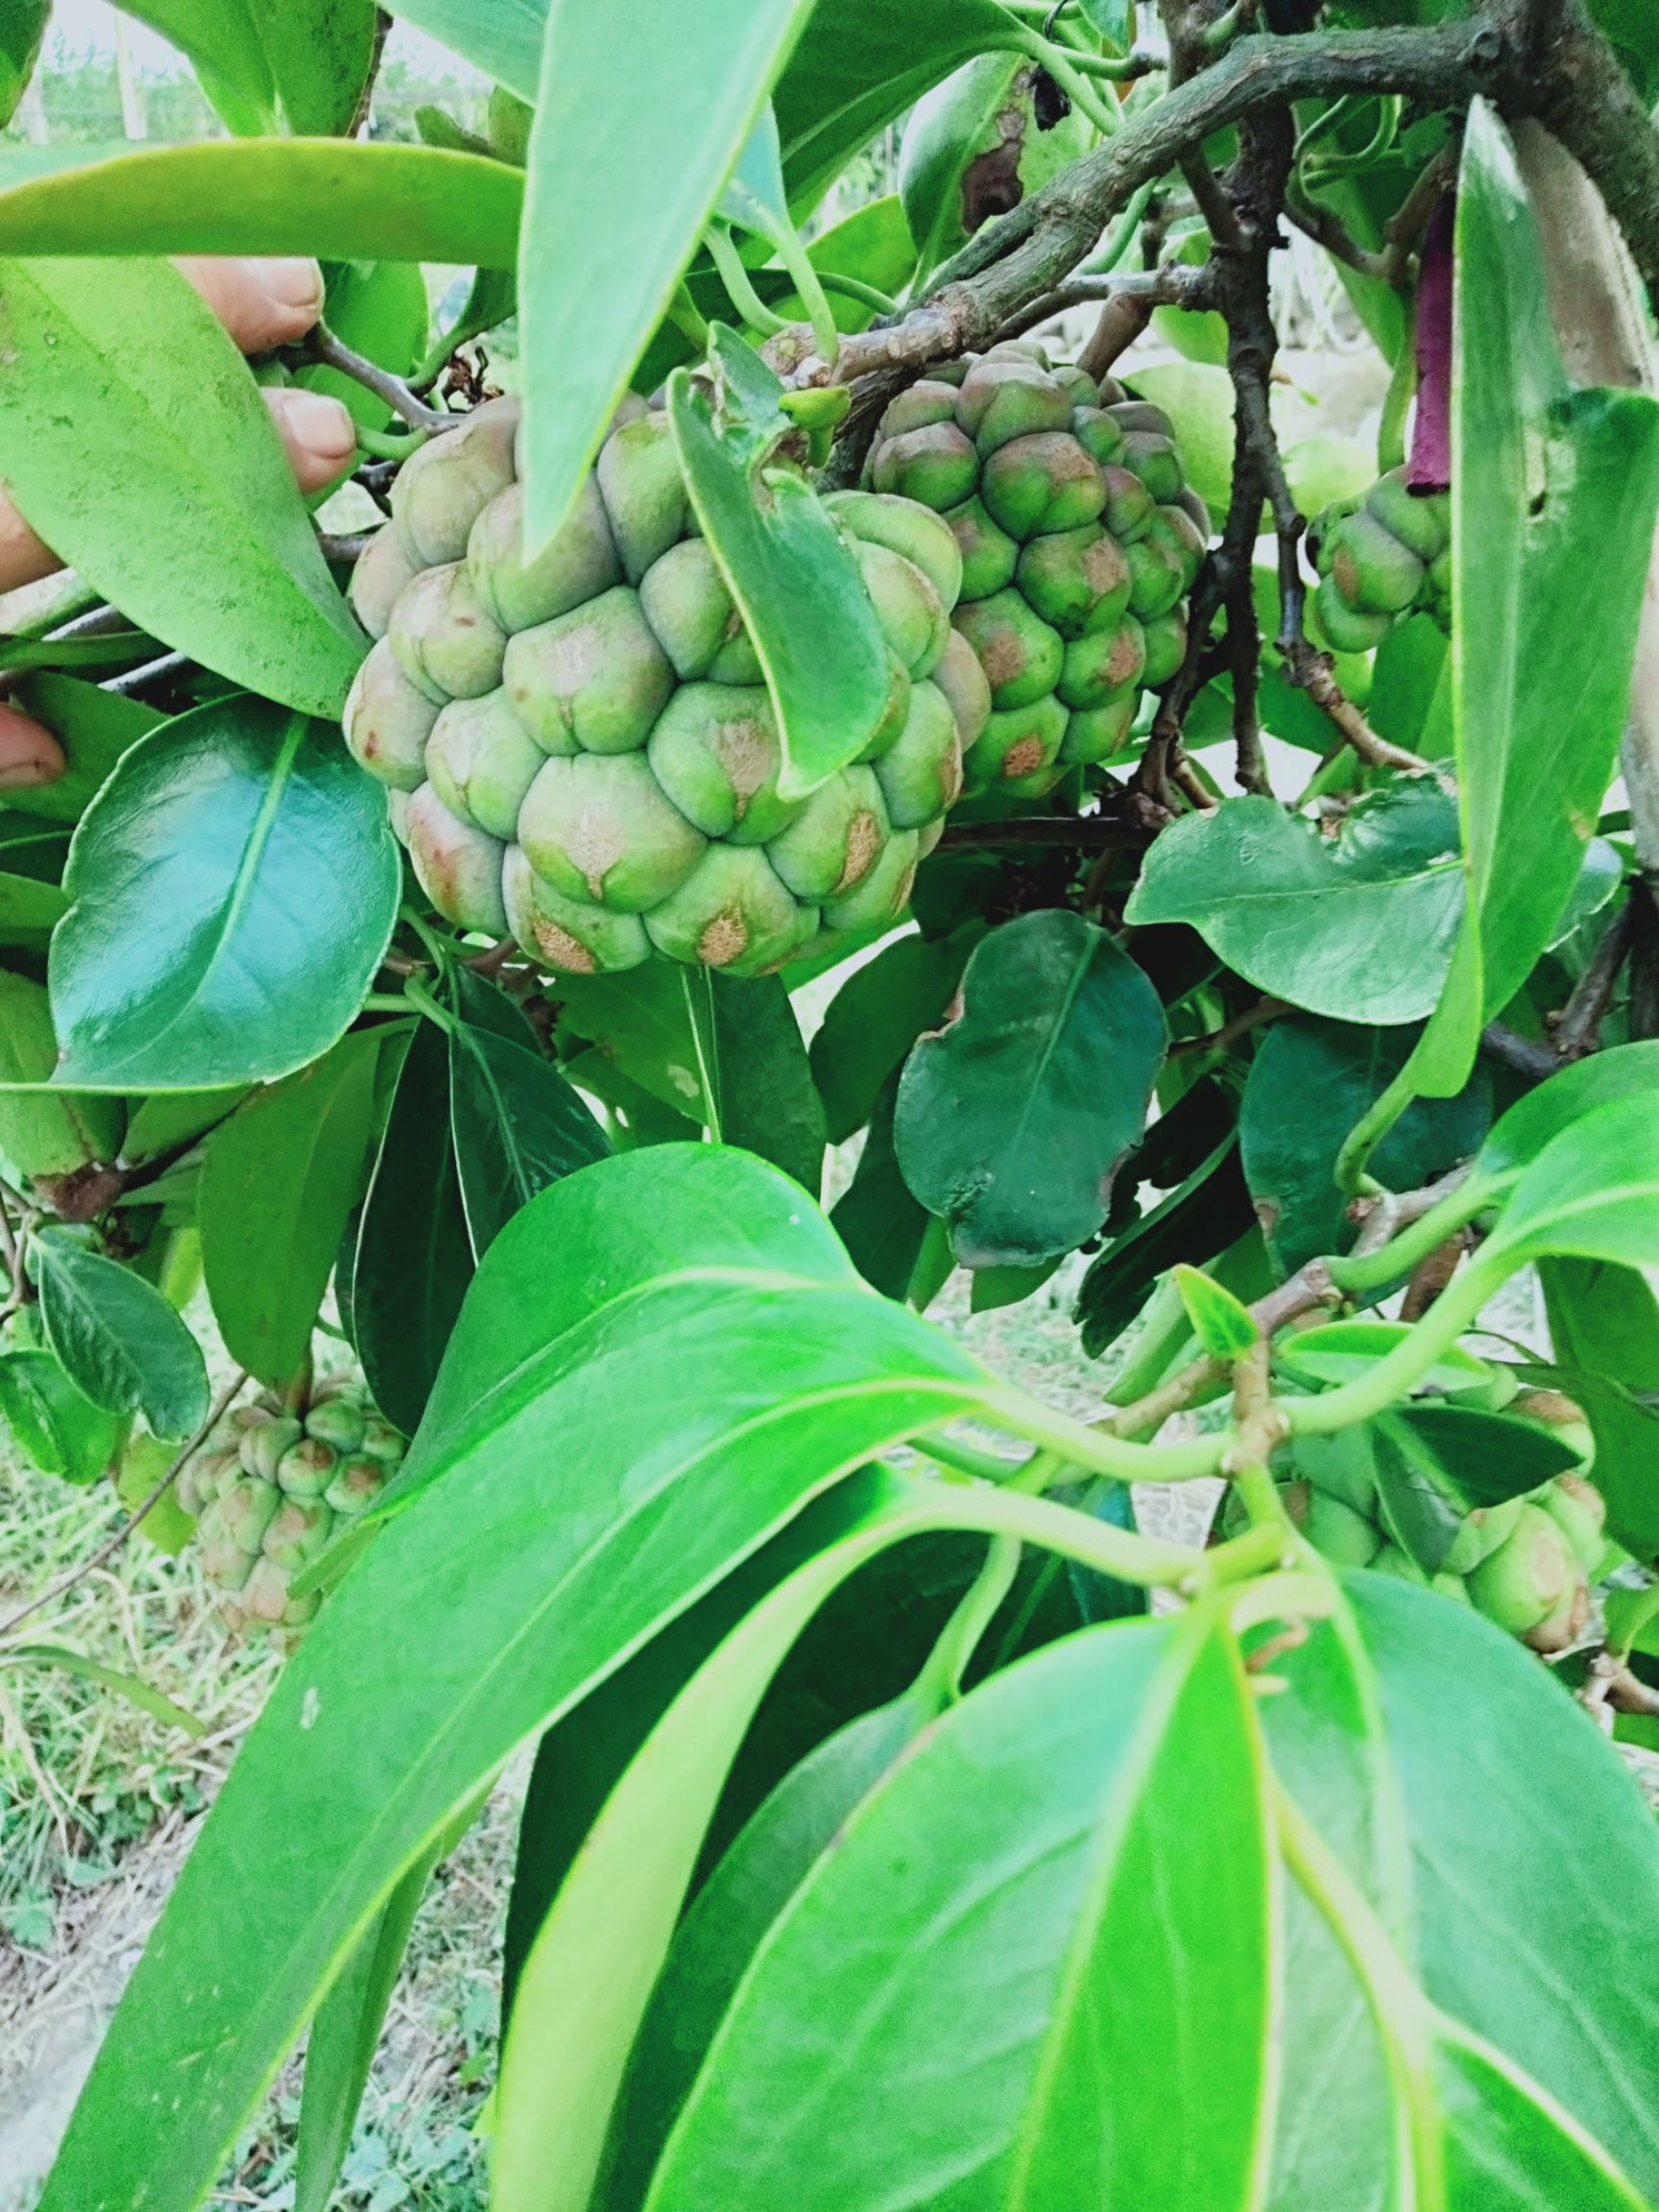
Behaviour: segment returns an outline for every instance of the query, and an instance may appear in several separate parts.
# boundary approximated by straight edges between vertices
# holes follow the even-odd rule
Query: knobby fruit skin
[[[1413,612],[1427,611],[1443,630],[1451,627],[1451,516],[1449,493],[1416,495],[1407,489],[1404,468],[1383,475],[1357,498],[1326,508],[1311,523],[1309,537],[1320,581],[1312,605],[1326,642],[1337,652],[1364,653],[1380,645],[1398,622]]]
[[[1072,767],[1103,761],[1126,744],[1142,690],[1167,684],[1186,657],[1185,601],[1209,544],[1210,517],[1186,482],[1168,421],[1159,410],[1072,367],[1051,367],[1041,345],[1020,340],[932,371],[893,400],[882,418],[867,463],[867,484],[931,508],[948,521],[961,557],[961,586],[952,624],[978,662],[990,702],[972,736],[964,721],[966,789],[1040,798]]]
[[[1591,1581],[1599,1572],[1604,1548],[1605,1503],[1583,1473],[1562,1473],[1530,1494],[1471,1510],[1457,1528],[1439,1573],[1429,1577],[1389,1533],[1374,1482],[1341,1459],[1321,1460],[1313,1479],[1293,1480],[1283,1487],[1287,1511],[1317,1550],[1340,1567],[1362,1567],[1430,1586],[1474,1607],[1545,1655],[1566,1650],[1579,1638],[1589,1619]],[[1579,1407],[1557,1392],[1531,1392],[1515,1398],[1513,1410],[1552,1427],[1590,1458],[1589,1430]]]
[[[276,1398],[264,1397],[228,1410],[180,1472],[176,1489],[179,1502],[197,1521],[204,1573],[220,1595],[220,1612],[232,1631],[271,1632],[289,1645],[319,1609],[320,1592],[296,1599],[290,1594],[294,1577],[346,1526],[375,1501],[400,1465],[405,1448],[403,1437],[376,1414],[360,1383],[333,1381],[319,1387],[302,1415],[289,1413]]]
[[[983,671],[950,623],[964,573],[953,532],[925,504],[867,490],[832,495],[825,504],[855,556],[890,654],[889,698],[853,763],[803,802],[781,797],[781,748],[762,665],[714,557],[696,530],[665,417],[630,398],[619,412],[567,523],[546,550],[524,557],[516,400],[492,401],[416,454],[397,478],[391,525],[373,540],[353,576],[352,601],[373,642],[344,713],[347,743],[360,763],[389,787],[392,823],[432,904],[462,928],[516,937],[541,967],[573,974],[625,971],[658,954],[743,975],[775,970],[820,937],[899,918],[916,867],[962,788],[964,748],[980,740],[993,711]]]

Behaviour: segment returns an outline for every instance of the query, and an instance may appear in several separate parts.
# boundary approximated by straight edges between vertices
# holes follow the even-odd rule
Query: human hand
[[[176,263],[246,354],[299,341],[317,323],[324,305],[324,281],[317,262],[301,258],[258,259],[188,256]],[[286,386],[263,392],[302,493],[318,491],[341,472],[353,449],[356,440],[350,415],[339,399]],[[0,793],[50,781],[62,773],[66,761],[55,736],[40,724],[0,700]],[[0,594],[49,576],[63,565],[32,530],[0,485]]]

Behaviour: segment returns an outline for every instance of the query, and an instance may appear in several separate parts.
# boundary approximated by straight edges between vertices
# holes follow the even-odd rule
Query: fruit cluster
[[[1317,621],[1331,648],[1343,653],[1365,653],[1378,646],[1400,620],[1416,610],[1427,611],[1444,630],[1451,627],[1451,520],[1449,493],[1418,494],[1408,491],[1404,469],[1383,475],[1358,497],[1324,509],[1310,528],[1309,538],[1320,582],[1314,602]]]
[[[989,684],[992,711],[965,757],[969,791],[994,786],[1015,797],[1041,797],[1073,765],[1101,762],[1122,749],[1136,717],[1141,692],[1166,683],[1185,659],[1187,634],[1182,606],[1209,544],[1210,517],[1188,485],[1166,416],[1074,367],[1050,367],[1041,345],[1017,340],[930,371],[888,405],[868,460],[867,481],[875,490],[917,500],[947,519],[962,555],[963,578],[954,625],[972,646]]]
[[[1380,1498],[1370,1457],[1363,1450],[1333,1450],[1306,1455],[1306,1471],[1285,1487],[1286,1508],[1314,1547],[1338,1566],[1365,1568],[1425,1584],[1475,1608],[1544,1654],[1564,1650],[1575,1642],[1589,1621],[1590,1588],[1606,1550],[1604,1501],[1583,1474],[1561,1473],[1530,1493],[1467,1512],[1449,1538],[1438,1570],[1430,1575],[1396,1537]],[[1555,1392],[1533,1392],[1517,1397],[1509,1410],[1543,1422],[1588,1450],[1588,1433],[1577,1407]]]
[[[202,1449],[181,1469],[177,1487],[179,1502],[197,1520],[204,1571],[221,1596],[221,1612],[230,1627],[298,1631],[314,1616],[321,1599],[316,1592],[297,1599],[290,1594],[295,1575],[325,1549],[341,1526],[372,1505],[401,1463],[405,1448],[403,1437],[375,1413],[360,1384],[334,1381],[319,1386],[302,1415],[291,1413],[269,1396],[232,1408],[220,1419]]]
[[[631,399],[620,412],[568,522],[546,549],[525,557],[516,401],[499,400],[418,451],[392,492],[393,523],[373,540],[353,579],[352,603],[374,639],[345,711],[346,739],[361,763],[392,787],[394,824],[434,905],[461,927],[516,937],[542,966],[574,974],[628,970],[654,952],[747,975],[775,969],[819,936],[894,920],[961,783],[963,751],[991,710],[978,666],[949,625],[962,567],[950,531],[904,500],[848,493],[830,504],[860,568],[891,656],[891,691],[853,763],[802,802],[780,795],[780,736],[757,651],[708,542],[697,533],[666,416]]]

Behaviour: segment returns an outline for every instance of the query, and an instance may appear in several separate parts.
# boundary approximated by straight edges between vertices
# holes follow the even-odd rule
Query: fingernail
[[[354,448],[356,443],[354,422],[347,407],[339,400],[327,395],[290,389],[281,395],[281,414],[292,441],[318,461],[332,464],[342,463]]]
[[[305,257],[278,257],[255,260],[253,270],[259,288],[272,302],[284,310],[308,313],[313,319],[321,311],[325,297],[325,286],[321,270],[316,260]]]

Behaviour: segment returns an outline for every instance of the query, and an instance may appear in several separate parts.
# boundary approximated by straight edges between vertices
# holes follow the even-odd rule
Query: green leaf
[[[902,1173],[894,1143],[894,1119],[900,1078],[896,1070],[877,1097],[851,1184],[831,1209],[830,1218],[858,1272],[877,1291],[896,1300],[906,1300],[915,1284],[933,1218],[912,1194]]]
[[[51,13],[51,0],[7,0],[0,12],[0,130],[11,121],[36,65]]]
[[[135,154],[126,143],[0,151],[0,248],[16,254],[300,253],[342,260],[452,261],[503,271],[513,266],[525,190],[520,171],[493,159],[417,145],[335,139],[246,138],[155,147]],[[147,298],[160,285],[144,271],[138,277]]]
[[[1371,1424],[1372,1452],[1382,1515],[1389,1531],[1428,1575],[1443,1568],[1449,1547],[1467,1511],[1528,1494],[1560,1474],[1579,1471],[1579,1457],[1551,1429],[1475,1408],[1426,1404],[1399,1407]]]
[[[201,1349],[172,1305],[143,1278],[94,1252],[69,1235],[49,1231],[34,1238],[31,1249],[46,1339],[73,1383],[96,1406],[110,1413],[138,1413],[156,1437],[183,1439],[201,1425],[208,1408],[207,1376]]]
[[[1393,1321],[1350,1319],[1295,1332],[1281,1338],[1274,1350],[1275,1364],[1306,1382],[1340,1384],[1355,1380],[1404,1342],[1411,1325]],[[1455,1345],[1444,1351],[1421,1379],[1423,1386],[1448,1394],[1491,1388],[1494,1370],[1474,1355]]]
[[[430,35],[526,101],[534,102],[538,94],[542,48],[548,11],[547,0],[397,0],[389,12]]]
[[[19,1451],[35,1468],[84,1487],[100,1479],[108,1469],[121,1444],[121,1420],[84,1396],[51,1351],[19,1348],[0,1354],[0,1419]]]
[[[559,988],[563,1029],[588,1040],[624,1073],[675,1111],[703,1122],[709,1118],[682,978],[683,971],[665,959],[656,959],[615,975],[561,976]]]
[[[519,310],[530,371],[525,389],[526,534],[539,546],[562,526],[640,354],[667,309],[702,231],[809,11],[812,0],[713,0],[668,27],[654,0],[555,0],[548,18],[528,165]],[[612,97],[617,54],[629,56],[627,99]]]
[[[535,1052],[493,1030],[462,1019],[451,1028],[449,1044],[451,1123],[461,1193],[473,1253],[479,1260],[512,1216],[547,1186],[609,1154],[611,1147],[593,1114],[563,1075]]]
[[[208,1733],[204,1722],[134,1674],[104,1666],[78,1652],[56,1646],[32,1644],[0,1647],[0,1666],[12,1665],[50,1666],[108,1692],[170,1727],[176,1727],[191,1739],[199,1739]]]
[[[1452,802],[1432,778],[1400,781],[1354,805],[1334,840],[1263,796],[1225,800],[1212,813],[1188,815],[1157,838],[1125,913],[1132,926],[1189,922],[1217,954],[1261,990],[1334,1020],[1387,1025],[1418,1021],[1431,1012],[1440,995],[1465,896]]]
[[[897,939],[853,972],[830,1003],[810,1046],[811,1072],[824,1103],[829,1142],[841,1144],[869,1120],[879,1094],[898,1070],[920,1034],[941,1022],[957,990],[968,956],[983,930],[974,926],[939,940],[909,933]]]
[[[1204,1353],[1211,1358],[1233,1362],[1245,1357],[1256,1348],[1261,1334],[1245,1305],[1235,1294],[1200,1269],[1179,1262],[1171,1272],[1184,1306]]]
[[[1009,43],[1010,19],[993,0],[819,0],[774,93],[789,203],[799,215],[809,211],[851,159],[961,62]]]
[[[1161,364],[1135,372],[1130,380],[1133,394],[1163,409],[1170,419],[1180,448],[1187,481],[1216,516],[1225,515],[1231,500],[1234,444],[1233,382],[1225,368],[1197,360]]]
[[[888,650],[854,554],[809,486],[790,469],[763,470],[751,455],[757,435],[752,419],[718,424],[706,393],[680,370],[669,379],[668,411],[691,505],[757,647],[776,712],[783,757],[778,786],[784,798],[804,797],[860,754],[887,707],[892,680]],[[769,384],[776,381],[752,353],[748,358]],[[781,436],[790,426],[780,411],[775,427]]]
[[[415,1433],[474,1269],[450,1129],[449,1053],[446,1038],[433,1022],[419,1024],[404,1059],[361,1220],[352,1273],[353,1337],[374,1403],[397,1428]]]
[[[216,701],[157,729],[126,755],[86,812],[73,842],[64,886],[73,903],[52,940],[52,1002],[63,1053],[59,1081],[87,1088],[193,1090],[279,1077],[318,1058],[353,1020],[384,953],[396,920],[401,875],[380,787],[355,766],[334,734],[262,700],[238,697]]]
[[[1515,1267],[1526,1258],[1555,1254],[1647,1267],[1659,1266],[1659,1100],[1651,1093],[1616,1099],[1585,1114],[1542,1149],[1518,1181],[1480,1257],[1481,1262]]]
[[[963,979],[959,1013],[946,1029],[915,1046],[902,1079],[895,1122],[896,1144],[906,1182],[925,1207],[947,1221],[957,1257],[967,1265],[1027,1264],[1074,1248],[1101,1227],[1118,1165],[1143,1132],[1150,1096],[1167,1046],[1163,1008],[1143,972],[1103,932],[1072,913],[1053,908],[1006,924],[977,946]]]
[[[58,885],[0,870],[0,945],[38,951],[45,950],[52,933],[67,908],[67,902]]]
[[[1124,1332],[1144,1305],[1159,1278],[1180,1262],[1206,1263],[1230,1247],[1252,1223],[1251,1202],[1239,1166],[1237,1140],[1229,1133],[1194,1169],[1149,1212],[1107,1244],[1090,1265],[1079,1290],[1076,1311],[1084,1353],[1096,1358]]]
[[[351,125],[375,53],[374,0],[122,0],[123,8],[167,36],[198,65],[210,98],[222,84],[272,125],[280,119],[295,135],[324,135],[346,131]]]
[[[67,757],[66,772],[54,781],[7,793],[7,805],[54,823],[76,823],[128,750],[165,718],[157,710],[71,676],[42,671],[30,676],[11,694],[16,705],[53,730]]]
[[[1651,1396],[1659,1382],[1659,1302],[1646,1278],[1633,1268],[1571,1259],[1548,1259],[1539,1265],[1551,1340],[1563,1374],[1562,1386],[1584,1407],[1595,1441],[1594,1481],[1607,1502],[1610,1533],[1637,1556],[1650,1560],[1659,1551],[1659,1405]]]
[[[1570,386],[1548,313],[1539,312],[1548,288],[1529,204],[1507,134],[1488,103],[1476,101],[1465,136],[1457,203],[1457,342],[1454,372],[1454,699],[1467,906],[1445,996],[1406,1078],[1420,1093],[1440,1096],[1463,1088],[1483,1025],[1520,987],[1546,945],[1575,883],[1614,765],[1625,720],[1638,621],[1659,499],[1659,404],[1646,393]]]
[[[1524,1094],[1497,1120],[1478,1158],[1476,1171],[1482,1180],[1508,1177],[1530,1164],[1554,1139],[1568,1131],[1599,1106],[1626,1098],[1651,1096],[1659,1086],[1659,1041],[1646,1041],[1603,1050],[1572,1064]]]
[[[1342,1141],[1403,1069],[1415,1041],[1411,1033],[1293,1018],[1274,1023],[1251,1064],[1239,1114],[1240,1155],[1252,1197],[1277,1264],[1286,1277],[1313,1257],[1346,1250],[1356,1234],[1334,1176]],[[1414,1102],[1372,1153],[1367,1169],[1385,1188],[1398,1191],[1417,1190],[1477,1152],[1490,1123],[1492,1104],[1490,1073],[1479,1067],[1455,1100]]]
[[[1556,2156],[1552,2136],[1526,2107],[1555,2099],[1651,2199],[1659,2175],[1659,1834],[1616,1754],[1530,1654],[1474,1612],[1387,1576],[1359,1573],[1342,1578],[1351,1619],[1318,1624],[1305,1647],[1273,1662],[1289,1688],[1261,1707],[1276,1770],[1443,2014],[1434,2036],[1443,2050],[1480,2037],[1537,2085],[1510,2114],[1518,2141],[1541,2158]],[[1407,2118],[1377,2073],[1376,2031],[1352,1975],[1324,1930],[1310,1933],[1300,1896],[1286,1925],[1290,1958],[1275,2206],[1297,2212],[1404,2201],[1397,2161],[1404,2143],[1439,2137],[1461,2171],[1495,2152],[1490,2096],[1481,2111],[1438,2071],[1433,2095]],[[1580,2173],[1563,2195],[1483,2193],[1472,2184],[1445,2201],[1472,2212],[1521,2205],[1533,2212],[1637,2201],[1584,2190]],[[1368,2124],[1361,2100],[1368,2072],[1382,2103]],[[1596,1863],[1595,1883],[1564,1881],[1562,1868]],[[1340,2052],[1340,2094],[1333,2095],[1331,2061]],[[1479,1730],[1465,1724],[1471,1701],[1483,1717]]]
[[[1270,2107],[1273,1911],[1254,1724],[1238,1655],[1200,1613],[1176,1625],[1126,1623],[1084,1631],[997,1676],[964,1700],[866,1802],[787,1907],[741,1986],[666,2149],[648,2200],[651,2212],[788,2203],[800,2212],[868,2212],[899,2204],[1201,2204],[1210,2212],[1254,2204]],[[871,1929],[904,1929],[904,1942],[870,1941]]]
[[[715,972],[711,974],[713,1032],[720,1085],[720,1129],[724,1142],[747,1148],[790,1174],[816,1199],[822,1181],[826,1142],[824,1110],[813,1083],[797,1016],[785,986],[777,975],[754,979],[735,979]]]
[[[545,1190],[503,1229],[475,1279],[385,1525],[325,1606],[250,1735],[123,1999],[42,2200],[42,2212],[91,2212],[147,2192],[147,2212],[191,2212],[313,2006],[401,1874],[441,1826],[507,1759],[838,1477],[904,1436],[999,1401],[998,1386],[944,1337],[859,1285],[829,1226],[789,1179],[738,1152],[690,1145],[627,1153]],[[396,1696],[387,1697],[388,1651],[397,1652]],[[158,2078],[172,2085],[159,2107],[147,2095]]]
[[[604,2182],[603,2212],[637,2212],[670,2128],[678,2116],[736,1988],[764,1936],[860,1803],[937,1714],[936,1703],[909,1694],[859,1716],[819,1744],[779,1783],[718,1863],[682,1919],[653,1992],[625,2082]]]
[[[595,1822],[524,1964],[503,2057],[493,2169],[493,2192],[501,2212],[587,2212],[626,2061],[668,1946],[722,1783],[769,1682],[801,1631],[827,1596],[876,1552],[950,1516],[948,1494],[873,1471],[845,1503],[846,1531],[762,1600],[701,1668],[654,1729]]]
[[[0,262],[0,473],[27,519],[72,567],[143,629],[222,675],[306,712],[336,718],[365,645],[331,578],[271,417],[228,336],[195,291],[164,261],[15,259]]]
[[[373,1120],[377,1067],[386,1032],[373,1030],[349,1035],[315,1064],[249,1097],[208,1139],[198,1202],[205,1281],[216,1322],[231,1358],[272,1388],[283,1391],[302,1375],[322,1302],[349,1214],[362,1194]]]

